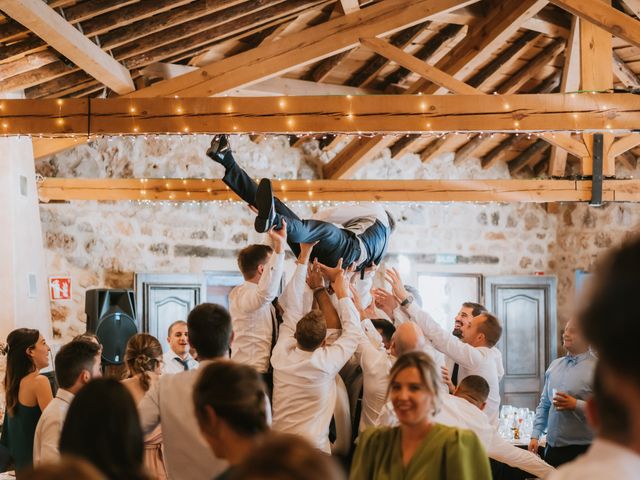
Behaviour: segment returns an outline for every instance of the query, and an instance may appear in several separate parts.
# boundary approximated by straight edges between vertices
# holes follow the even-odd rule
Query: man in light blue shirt
[[[529,450],[537,452],[539,439],[543,432],[547,431],[547,443],[544,454],[545,461],[555,467],[572,460],[587,450],[593,438],[593,433],[586,420],[585,413],[586,400],[590,397],[595,366],[597,361],[590,351],[587,343],[578,330],[575,320],[571,320],[566,324],[562,337],[563,345],[567,352],[566,356],[553,360],[545,374],[545,382],[536,414]]]

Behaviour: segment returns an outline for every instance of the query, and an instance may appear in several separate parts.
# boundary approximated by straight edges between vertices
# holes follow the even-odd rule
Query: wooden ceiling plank
[[[500,69],[504,66],[516,60],[521,52],[528,46],[534,44],[542,36],[536,32],[528,30],[490,62],[482,68],[466,82],[472,86],[481,89],[485,84],[491,82]]]
[[[564,9],[586,21],[636,46],[640,46],[640,21],[614,8],[601,0],[549,0],[554,4]]]
[[[156,20],[156,16],[141,22],[140,30],[135,30],[137,23],[123,28],[132,29],[136,39],[128,35],[119,36],[116,30],[100,36],[102,48],[113,49],[114,56],[121,59],[125,59],[165,45],[173,43],[187,37],[192,37],[199,33],[210,30],[215,26],[219,26],[266,9],[282,3],[282,0],[250,0],[249,2],[229,6],[221,10],[220,3],[210,3],[211,7],[195,9],[195,12],[187,12],[190,5],[165,13],[157,17],[168,17],[165,21]],[[144,28],[150,32],[143,36],[141,32]]]
[[[455,42],[458,36],[463,37],[466,33],[463,26],[455,25],[447,25],[430,38],[413,56],[425,62],[429,62],[447,43],[451,41]],[[410,76],[411,71],[403,67],[400,67],[386,76],[380,89],[385,90],[393,84],[401,84]]]
[[[509,171],[512,176],[527,167],[531,167],[536,159],[540,159],[551,145],[540,139],[534,142],[519,155],[508,163]]]
[[[553,41],[543,49],[532,59],[525,65],[499,86],[497,90],[499,94],[510,94],[515,93],[529,80],[539,72],[542,68],[546,66],[564,50],[565,44],[565,40],[560,38]]]
[[[484,139],[482,135],[478,134],[472,134],[472,138],[459,148],[455,153],[454,162],[453,160],[454,165],[458,165],[466,161],[473,153],[482,144]]]
[[[456,94],[476,95],[485,93],[465,83],[426,63],[383,40],[375,38],[361,38],[361,44],[379,55],[383,56],[444,88]]]
[[[379,136],[372,138],[359,138],[352,141],[342,150],[328,163],[323,166],[323,178],[330,179],[342,179],[353,174],[363,163],[373,159],[381,149],[388,147],[396,139],[390,135],[388,136]],[[372,140],[379,143],[378,149],[374,149],[370,148]]]
[[[50,50],[49,50],[28,55],[17,61],[5,64],[0,64],[0,81],[25,73],[57,61],[60,58],[54,52]]]
[[[292,69],[350,49],[358,44],[358,39],[363,36],[385,36],[426,20],[437,13],[473,3],[473,0],[463,2],[452,0],[386,0],[356,12],[342,16],[261,47],[237,55],[205,67],[199,72],[193,72],[166,82],[161,82],[146,89],[142,95],[147,96],[158,96],[179,94],[183,96],[209,96],[274,76],[280,75]],[[260,61],[260,69],[255,68],[256,61]]]
[[[357,11],[361,8],[360,7],[358,0],[339,0],[340,3],[342,7],[343,12],[346,14],[352,13]]]
[[[185,52],[194,52],[194,45],[202,45],[201,48],[210,48],[210,43],[219,42],[229,36],[243,37],[264,28],[268,28],[270,24],[279,22],[281,18],[292,15],[310,4],[305,0],[290,0],[286,2],[277,4],[273,7],[247,16],[241,17],[235,21],[214,25],[211,29],[186,38],[178,42],[172,43],[124,60],[123,64],[132,70],[178,55]],[[29,98],[45,97],[56,95],[61,90],[67,91],[75,85],[83,80],[81,75],[72,75],[43,83],[26,92]],[[264,18],[270,18],[269,23],[261,24]]]
[[[376,54],[375,57],[364,65],[353,74],[345,84],[356,87],[366,86],[373,81],[382,70],[389,62],[386,58]],[[389,43],[399,48],[403,49],[413,41],[431,22],[426,21],[403,30],[391,36]]]
[[[617,55],[616,52],[613,52],[613,72],[620,82],[621,82],[627,87],[636,89],[640,88],[640,79],[637,74],[630,69],[624,61],[624,60]]]
[[[86,36],[102,35],[108,33],[118,32],[122,36],[131,35],[131,30],[123,30],[127,26],[136,25],[140,35],[146,35],[155,31],[151,26],[147,24],[146,20],[155,25],[157,18],[167,18],[163,15],[175,9],[180,10],[184,8],[188,8],[191,3],[205,3],[201,0],[194,2],[191,0],[155,0],[153,1],[140,1],[131,5],[121,8],[116,11],[94,17],[81,23],[81,27]],[[235,4],[245,0],[236,0]]]
[[[40,0],[0,0],[0,7],[7,14],[27,27],[59,52],[64,55],[89,74],[119,94],[125,94],[135,90],[130,72],[70,24],[56,12]]]

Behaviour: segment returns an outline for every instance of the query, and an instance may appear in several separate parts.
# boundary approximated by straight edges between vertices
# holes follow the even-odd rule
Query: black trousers
[[[552,447],[547,445],[544,452],[544,460],[555,468],[565,463],[572,461],[577,457],[587,451],[590,445],[572,445],[561,447]]]
[[[282,219],[286,219],[287,227],[287,241],[295,255],[299,255],[300,250],[299,243],[306,243],[319,242],[312,251],[311,258],[317,258],[319,262],[333,268],[341,257],[345,267],[358,260],[361,253],[360,245],[355,234],[348,230],[339,228],[332,224],[327,222],[309,219],[301,219],[282,202],[278,198],[274,198],[274,203],[276,214],[275,225],[282,225]],[[255,197],[257,189],[257,184],[233,159],[231,152],[227,152],[225,158],[226,170],[222,181],[243,200],[249,204],[255,207]]]

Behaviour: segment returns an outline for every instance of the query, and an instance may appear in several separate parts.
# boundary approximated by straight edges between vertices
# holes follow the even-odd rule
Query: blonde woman
[[[121,381],[133,397],[136,405],[141,401],[145,394],[158,379],[162,368],[162,358],[163,354],[160,342],[154,336],[144,333],[133,335],[128,341],[125,353],[125,364],[127,368],[127,378]],[[165,480],[167,476],[162,453],[162,434],[159,427],[144,438],[144,460],[145,466],[154,479]]]
[[[367,430],[360,438],[350,472],[350,480],[390,480],[394,479],[415,480],[421,479],[440,480],[488,480],[492,479],[488,458],[479,440],[473,432],[433,423],[431,419],[439,407],[439,376],[433,361],[426,353],[417,351],[407,353],[398,358],[390,372],[388,394],[399,423],[399,427],[386,427]]]

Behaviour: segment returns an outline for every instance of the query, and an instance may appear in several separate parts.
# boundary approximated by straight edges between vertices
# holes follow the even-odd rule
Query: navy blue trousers
[[[301,219],[282,202],[274,196],[274,203],[276,214],[275,224],[278,226],[282,225],[282,218],[287,222],[287,240],[290,247],[296,256],[300,253],[299,243],[306,243],[319,242],[312,250],[311,259],[317,258],[319,262],[331,267],[336,266],[339,259],[343,258],[343,266],[348,266],[360,258],[360,245],[355,234],[348,230],[339,228],[328,222],[310,219]],[[257,189],[257,184],[233,159],[231,152],[227,152],[224,159],[225,171],[223,182],[243,200],[250,205],[255,206],[255,197]]]

